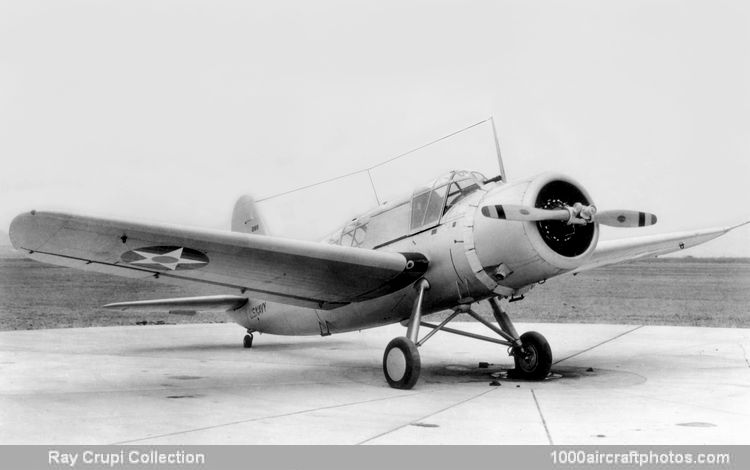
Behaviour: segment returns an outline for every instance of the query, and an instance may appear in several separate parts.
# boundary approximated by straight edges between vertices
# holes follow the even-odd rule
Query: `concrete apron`
[[[328,337],[284,337],[256,334],[252,350],[240,346],[244,330],[232,324],[196,325],[114,327],[0,332],[0,442],[7,444],[220,444],[749,444],[750,415],[750,330],[626,325],[517,324],[518,331],[536,330],[548,337],[555,361],[552,375],[542,383],[513,380],[504,374],[513,364],[503,347],[440,332],[421,348],[422,378],[411,392],[388,388],[381,369],[382,352],[389,340],[406,332],[399,325]],[[457,327],[484,334],[484,327],[475,323],[456,323]]]

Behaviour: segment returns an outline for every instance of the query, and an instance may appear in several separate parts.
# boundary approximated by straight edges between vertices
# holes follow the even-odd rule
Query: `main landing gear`
[[[420,279],[415,286],[418,292],[407,328],[407,337],[398,337],[392,340],[385,349],[383,360],[383,369],[386,380],[392,388],[403,389],[412,389],[419,377],[421,369],[421,360],[417,347],[421,345],[418,341],[418,334],[421,317],[422,305],[425,291],[429,289],[429,283],[424,279]]]
[[[499,328],[483,318],[471,309],[469,304],[462,304],[455,308],[453,313],[438,325],[431,324],[421,321],[422,307],[425,291],[429,289],[429,283],[423,278],[415,286],[418,292],[408,324],[407,336],[393,339],[386,347],[383,358],[383,369],[386,380],[391,387],[401,389],[411,389],[417,382],[421,369],[421,362],[418,348],[440,330],[451,333],[503,345],[509,347],[509,355],[514,356],[515,368],[512,372],[512,377],[527,380],[543,380],[550,372],[552,361],[551,349],[546,339],[539,333],[531,331],[519,336],[506,312],[502,310],[496,299],[491,298],[489,302]],[[466,313],[504,339],[498,339],[446,327],[448,323],[461,313]],[[418,339],[419,325],[433,329],[423,339]]]
[[[421,362],[419,353],[417,347],[414,342],[405,337],[396,337],[388,345],[385,350],[383,362],[383,368],[386,380],[392,388],[403,389],[411,389],[416,383],[419,377],[421,369]]]
[[[521,335],[520,339],[522,346],[516,351],[511,352],[514,358],[515,366],[512,376],[528,380],[543,380],[549,374],[552,363],[552,358],[551,349],[548,342],[540,333],[534,331],[530,331]]]

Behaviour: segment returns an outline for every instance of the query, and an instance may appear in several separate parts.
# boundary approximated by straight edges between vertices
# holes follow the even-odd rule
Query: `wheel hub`
[[[519,349],[516,353],[519,360],[519,364],[523,369],[528,371],[532,370],[537,367],[538,360],[536,351],[534,347],[527,345]]]
[[[395,381],[401,380],[404,376],[406,372],[406,359],[400,348],[393,348],[388,353],[386,360],[387,372],[391,379]]]

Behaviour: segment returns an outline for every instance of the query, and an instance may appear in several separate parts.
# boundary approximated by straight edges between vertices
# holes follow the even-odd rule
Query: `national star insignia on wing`
[[[130,260],[123,256],[123,259],[130,264],[155,269],[173,271],[179,269],[193,269],[207,264],[207,260],[200,259],[196,259],[196,254],[201,255],[198,253],[194,254],[192,249],[187,252],[184,247],[176,247],[172,251],[163,252],[157,247],[148,247],[146,248],[136,249],[126,253],[130,259],[133,255],[137,255],[141,259]]]

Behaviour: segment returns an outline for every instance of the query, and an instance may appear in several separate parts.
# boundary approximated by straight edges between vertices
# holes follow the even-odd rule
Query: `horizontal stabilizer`
[[[103,308],[123,310],[150,311],[191,312],[199,311],[210,312],[223,312],[237,309],[243,306],[249,301],[245,296],[223,295],[216,295],[214,296],[207,296],[165,299],[148,300],[144,301],[121,302],[104,305]]]

